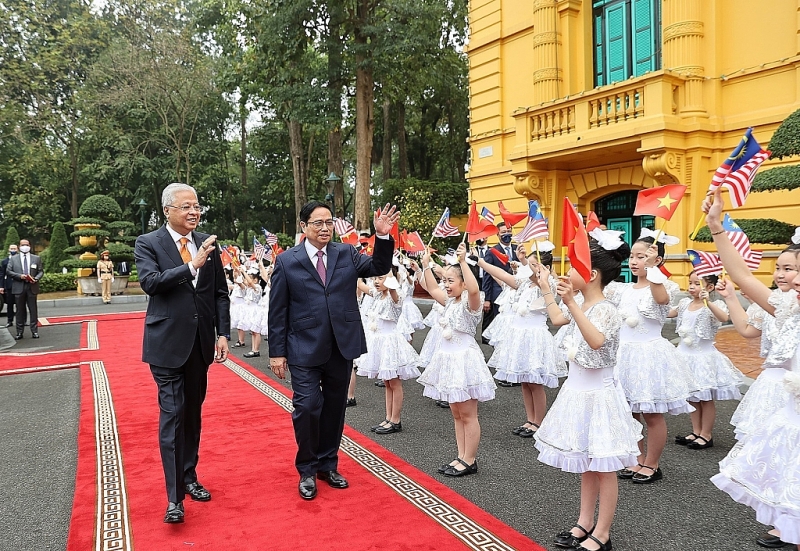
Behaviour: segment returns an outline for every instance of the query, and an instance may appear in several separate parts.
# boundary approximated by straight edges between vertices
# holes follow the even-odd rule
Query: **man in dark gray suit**
[[[208,368],[213,361],[222,362],[227,358],[230,327],[228,291],[220,257],[216,248],[216,236],[195,232],[202,211],[194,188],[184,184],[169,184],[162,193],[162,205],[167,223],[157,230],[136,238],[135,257],[141,288],[150,296],[145,322],[142,360],[147,363],[157,384],[160,410],[159,427],[159,441],[169,503],[164,519],[165,523],[178,523],[184,520],[183,500],[186,493],[195,501],[208,501],[212,496],[197,479],[197,468],[201,426],[201,408],[206,395]]]
[[[331,242],[334,226],[333,215],[329,205],[315,200],[300,208],[300,225],[307,239],[276,257],[271,283],[268,326],[268,339],[271,370],[280,378],[284,378],[287,368],[291,373],[294,411],[292,417],[298,449],[295,465],[300,475],[299,492],[303,499],[312,500],[317,494],[316,479],[325,480],[332,488],[343,489],[350,485],[338,471],[338,452],[342,436],[348,387],[354,360],[367,350],[356,294],[357,280],[362,277],[386,275],[390,272],[394,247],[389,232],[400,216],[398,211],[388,205],[375,213],[374,222],[376,236],[373,256],[361,255],[350,245]]]
[[[16,304],[16,340],[22,339],[25,326],[27,322],[28,313],[30,313],[30,330],[34,339],[39,338],[38,329],[38,317],[37,296],[39,292],[39,282],[44,273],[39,256],[31,254],[30,242],[26,239],[21,239],[19,245],[19,254],[12,256],[9,260],[6,271],[12,280],[12,291]]]

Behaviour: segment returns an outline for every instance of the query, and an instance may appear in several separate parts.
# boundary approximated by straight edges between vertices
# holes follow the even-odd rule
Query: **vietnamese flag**
[[[670,184],[668,185],[642,190],[638,193],[636,207],[633,216],[650,215],[662,218],[666,220],[670,220],[686,191],[687,186],[679,184]]]
[[[409,234],[404,230],[402,237],[403,247],[408,253],[420,253],[425,251],[425,246],[419,233],[416,231]]]
[[[589,245],[588,235],[584,226],[574,206],[568,197],[564,199],[562,226],[562,246],[567,247],[569,260],[572,266],[581,276],[587,283],[591,276],[591,255]]]
[[[375,235],[373,235],[368,238],[361,240],[363,247],[361,251],[362,254],[366,254],[372,256],[374,248],[375,242]]]
[[[223,267],[227,266],[232,263],[232,261],[231,257],[226,248],[221,248],[220,257],[221,255],[221,260]]]
[[[522,220],[528,216],[528,213],[513,213],[507,210],[504,206],[502,202],[498,202],[498,206],[500,214],[508,227],[511,228]]]
[[[507,255],[493,247],[488,251],[491,253],[497,258],[504,264],[508,264],[509,259]]]
[[[489,236],[494,235],[498,233],[498,228],[492,223],[485,219],[480,219],[476,206],[476,201],[473,199],[470,210],[468,221],[466,227],[466,232],[469,236],[469,241],[474,241],[480,239],[484,239]]]
[[[389,235],[391,235],[394,241],[394,251],[401,247],[402,243],[400,236],[399,224],[395,223],[390,230]],[[374,240],[373,243],[374,245]]]
[[[587,216],[586,231],[588,233],[601,226],[599,219],[595,212],[590,211]]]
[[[340,239],[342,243],[349,244],[354,246],[359,243],[359,237],[357,233],[353,230],[343,235],[340,235]]]

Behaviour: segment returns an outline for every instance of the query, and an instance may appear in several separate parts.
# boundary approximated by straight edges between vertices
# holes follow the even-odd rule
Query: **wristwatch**
[[[225,337],[227,340],[231,340],[231,338],[229,334],[219,334],[218,337]]]

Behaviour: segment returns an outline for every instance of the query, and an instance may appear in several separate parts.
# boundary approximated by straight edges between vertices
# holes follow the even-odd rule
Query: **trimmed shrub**
[[[44,293],[51,292],[68,291],[77,289],[76,278],[75,274],[49,273],[45,273],[39,282],[40,286],[40,291]]]
[[[759,171],[754,179],[751,192],[758,192],[788,190],[797,189],[800,185],[800,165],[785,166],[777,167],[767,170]]]
[[[80,217],[90,217],[99,218],[107,222],[122,219],[122,210],[117,202],[112,198],[106,195],[93,195],[84,200],[79,210]]]
[[[784,222],[772,219],[740,219],[735,221],[748,237],[751,243],[756,244],[774,244],[778,245],[789,244],[791,238],[795,231],[795,226]],[[712,242],[713,240],[707,227],[703,227],[698,233],[695,240],[699,242]]]
[[[781,124],[771,138],[768,148],[771,152],[771,157],[779,159],[790,156],[800,154],[800,110],[797,110],[787,117]]]
[[[68,248],[69,244],[64,226],[61,222],[56,222],[53,226],[50,240],[50,244],[47,250],[46,258],[42,258],[43,265],[46,272],[56,273],[61,271],[61,262],[70,256],[64,251]]]

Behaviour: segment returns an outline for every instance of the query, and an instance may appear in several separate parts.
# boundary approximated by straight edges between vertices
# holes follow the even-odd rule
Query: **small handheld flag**
[[[687,252],[689,259],[693,266],[693,268],[698,277],[704,277],[710,275],[718,275],[723,271],[723,267],[719,258],[716,254],[689,249]]]
[[[771,152],[763,149],[752,135],[752,128],[748,128],[742,139],[733,152],[715,172],[708,191],[714,191],[721,186],[730,191],[730,197],[733,208],[737,208],[743,205],[751,187],[756,174],[761,164],[770,157]]]
[[[493,213],[486,207],[484,205],[481,212],[481,216],[487,220],[491,223],[494,224],[495,217]]]
[[[511,228],[518,223],[524,219],[527,215],[527,213],[513,213],[507,210],[504,206],[502,202],[498,202],[498,206],[500,214],[508,228]]]
[[[676,211],[678,206],[686,191],[687,187],[680,184],[670,184],[668,185],[642,190],[638,192],[634,216],[649,215],[659,217],[669,221]]]
[[[471,241],[479,240],[498,233],[498,228],[487,219],[481,220],[477,212],[476,201],[472,201],[470,209],[469,216],[466,228],[466,233],[468,234]]]
[[[446,208],[435,228],[433,232],[433,237],[448,237],[461,235],[458,228],[451,225],[449,220],[450,214],[449,208]]]

